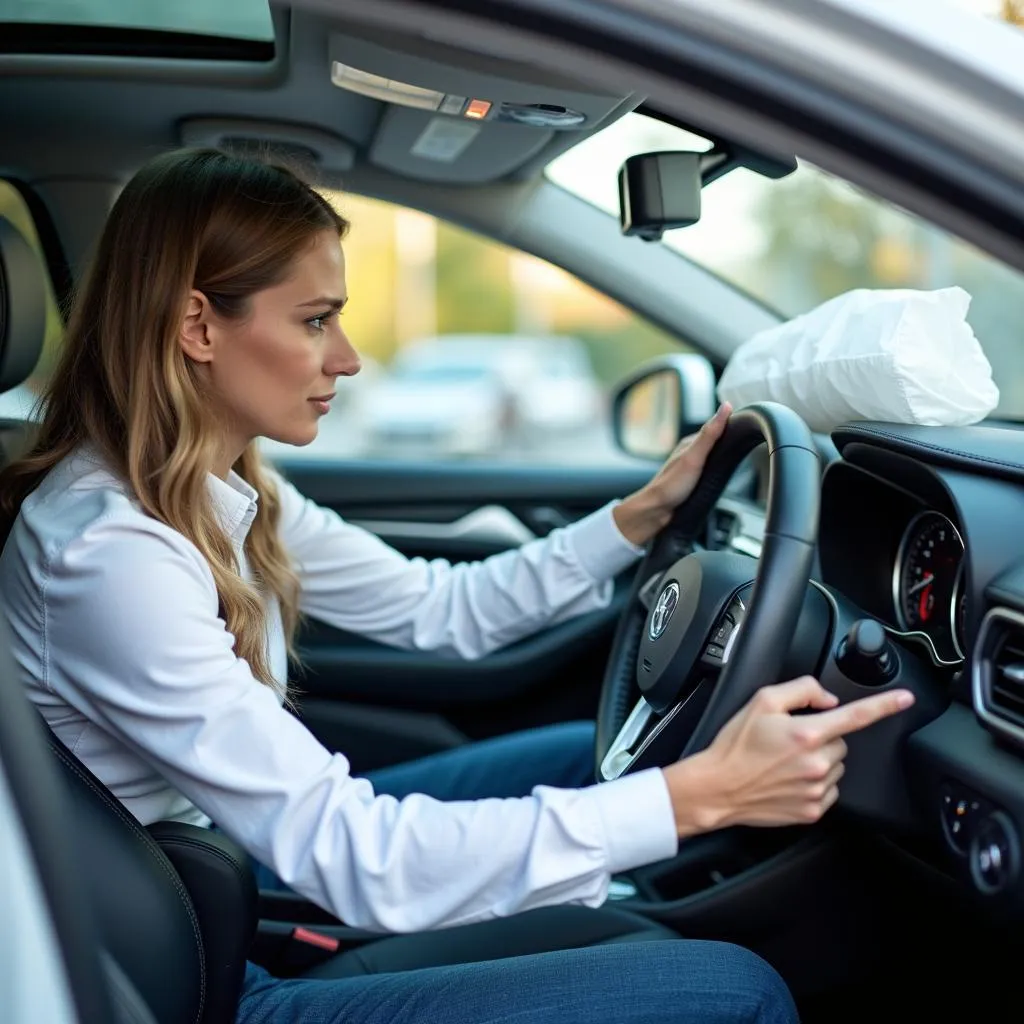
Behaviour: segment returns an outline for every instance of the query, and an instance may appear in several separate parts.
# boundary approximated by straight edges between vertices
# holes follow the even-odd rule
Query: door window
[[[358,377],[339,380],[333,409],[321,422],[318,439],[304,449],[265,441],[265,450],[272,458],[477,460],[585,464],[624,460],[613,444],[609,418],[609,396],[612,386],[637,365],[656,355],[681,349],[679,342],[557,267],[423,214],[376,201],[337,196],[338,209],[353,223],[345,242],[349,297],[342,324],[364,361]]]

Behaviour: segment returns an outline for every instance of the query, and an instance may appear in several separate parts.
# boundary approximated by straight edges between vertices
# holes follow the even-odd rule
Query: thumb
[[[725,428],[732,413],[732,407],[727,401],[723,401],[717,412],[710,420],[706,420],[696,433],[683,438],[678,444],[675,455],[686,456],[688,462],[696,461],[700,465],[707,459],[718,440],[725,432]]]
[[[702,440],[707,440],[713,443],[721,436],[724,431],[733,410],[730,402],[722,402],[714,415],[703,424],[699,435]]]

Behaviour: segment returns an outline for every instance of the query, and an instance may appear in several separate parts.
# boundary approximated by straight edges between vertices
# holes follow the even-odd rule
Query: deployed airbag
[[[825,432],[853,419],[933,425],[963,425],[981,421],[996,407],[1000,394],[992,378],[991,366],[966,318],[971,296],[960,287],[951,287],[932,291],[859,289],[847,292],[790,321],[757,333],[736,350],[725,369],[718,386],[719,397],[737,407],[764,400],[778,401],[797,411],[814,431]]]

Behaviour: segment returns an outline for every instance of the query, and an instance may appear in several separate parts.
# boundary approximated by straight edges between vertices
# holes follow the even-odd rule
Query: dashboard
[[[832,434],[839,454],[823,472],[816,582],[830,593],[840,635],[854,617],[872,617],[884,626],[902,667],[894,685],[910,685],[926,709],[891,752],[881,743],[850,746],[876,790],[852,801],[881,827],[932,839],[936,863],[987,899],[997,894],[1024,916],[1024,607],[1024,428],[988,426],[953,428],[852,424]],[[828,653],[821,678],[844,683]]]
[[[954,495],[938,493],[930,486],[920,495],[898,482],[849,464],[832,466],[823,486],[821,530],[822,580],[852,598],[900,639],[921,644],[936,666],[954,668],[963,664],[969,647],[967,566],[969,559]]]

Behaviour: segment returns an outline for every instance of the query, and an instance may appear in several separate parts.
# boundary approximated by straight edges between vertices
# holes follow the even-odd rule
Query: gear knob
[[[881,686],[891,680],[898,670],[899,664],[895,649],[881,624],[872,618],[857,619],[851,626],[836,650],[836,662],[841,671],[855,682],[867,686]]]

